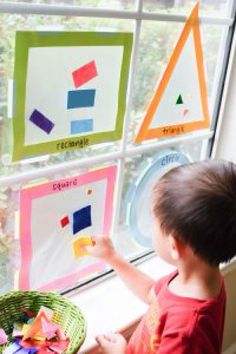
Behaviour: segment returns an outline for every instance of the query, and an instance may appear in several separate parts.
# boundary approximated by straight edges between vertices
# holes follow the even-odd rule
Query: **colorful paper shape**
[[[76,70],[72,73],[74,84],[75,87],[77,88],[85,84],[94,78],[98,75],[96,65],[94,60],[82,66]]]
[[[210,122],[208,104],[207,88],[205,80],[203,56],[198,16],[199,4],[197,3],[186,23],[174,50],[171,58],[162,77],[147,111],[134,142],[139,143],[145,140],[172,136],[191,132],[196,130],[209,128]],[[189,115],[183,119],[183,109],[189,109]]]
[[[17,322],[13,324],[13,328],[12,337],[14,338],[18,338],[23,337],[23,325],[25,324],[18,322]]]
[[[185,116],[188,114],[189,110],[188,109],[184,109],[183,114]]]
[[[23,325],[21,324],[20,328],[15,326],[15,323],[13,327],[12,337],[15,338],[23,337],[23,333],[22,329]]]
[[[181,95],[179,95],[177,101],[176,102],[177,106],[179,104],[183,104],[183,100]]]
[[[21,341],[17,340],[14,342],[16,343],[19,349],[17,351],[18,354],[20,353],[23,354],[33,354],[37,352],[40,345],[41,347],[42,343],[36,342],[37,346],[35,346],[35,340],[34,342],[30,340],[26,341],[20,340]],[[17,347],[16,348],[17,350]]]
[[[85,246],[93,246],[93,242],[91,237],[81,237],[81,236],[79,237],[73,241],[73,246],[74,258],[79,258],[83,256],[89,255],[89,253],[85,250],[82,248]]]
[[[69,337],[68,339],[59,341],[60,342],[55,342],[50,345],[49,346],[49,347],[52,351],[56,353],[61,354],[68,348],[70,342]]]
[[[72,135],[81,133],[85,133],[93,131],[93,120],[91,119],[80,119],[82,120],[77,120],[71,121],[71,133]]]
[[[8,340],[7,336],[4,330],[5,329],[0,328],[0,345],[6,344]]]
[[[40,112],[36,109],[35,109],[31,115],[29,119],[32,123],[33,123],[39,128],[45,132],[45,133],[50,134],[54,126],[54,123],[46,117]]]
[[[24,323],[22,327],[22,332],[23,336],[26,335],[27,331],[29,330],[30,326],[31,325],[27,324]]]
[[[62,228],[66,227],[69,223],[69,218],[70,217],[67,216],[63,217],[60,221],[60,223]]]
[[[18,31],[16,35],[14,81],[14,115],[13,119],[14,139],[13,161],[40,155],[49,154],[83,148],[100,143],[119,140],[122,136],[124,118],[126,107],[126,95],[133,37],[133,33],[115,32],[54,32]],[[35,129],[30,120],[32,113],[35,109],[42,113],[44,117],[53,122],[54,126],[50,132],[50,125],[41,124],[36,113],[36,123],[40,125],[40,129]],[[93,120],[93,129],[79,130],[71,130],[71,122],[88,118]]]
[[[48,322],[50,321],[44,311],[41,311],[36,317],[33,323],[29,325],[24,325],[27,326],[26,330],[25,330],[23,325],[23,332],[24,333],[23,340],[24,341],[28,339],[32,339],[41,340],[45,339],[44,336],[44,334],[42,328],[42,319],[43,319]]]
[[[29,339],[25,341],[21,339],[19,342],[19,343],[21,346],[21,347],[30,349],[33,348],[38,348],[42,347],[46,345],[46,344],[45,340],[44,342],[34,339]]]
[[[16,342],[15,342],[11,344],[4,349],[3,354],[13,354],[17,352],[17,353],[23,348]]]
[[[113,205],[113,196],[116,174],[116,165],[104,168],[95,170],[82,175],[46,183],[31,187],[22,189],[20,193],[20,238],[22,261],[20,269],[19,282],[20,290],[37,289],[47,291],[61,289],[72,285],[76,282],[81,281],[92,274],[101,272],[106,269],[106,265],[101,261],[88,256],[80,260],[73,257],[73,247],[72,242],[73,228],[75,232],[83,227],[87,227],[86,232],[90,235],[104,234],[109,236],[111,224]],[[70,215],[74,211],[74,217],[71,221],[72,226],[62,229],[60,222],[62,216]],[[90,189],[94,192],[90,196],[85,192]],[[83,229],[76,236],[84,235]],[[86,218],[81,220],[81,216]],[[44,270],[42,273],[42,266]]]
[[[93,107],[95,103],[95,98],[96,90],[92,89],[88,89],[90,90],[76,90],[70,91],[68,92],[67,109],[71,109],[87,107]]]
[[[73,234],[75,234],[80,231],[92,225],[91,214],[91,205],[85,207],[80,209],[73,213]]]
[[[51,309],[45,306],[41,306],[39,310],[38,315],[39,315],[43,312],[49,320],[52,320],[54,315],[54,311]]]
[[[17,351],[17,354],[32,354],[36,353],[38,349],[36,348],[27,348],[21,347],[20,350]]]
[[[42,328],[42,332],[44,336],[48,339],[51,339],[55,337],[58,329],[58,325],[55,324],[51,322],[46,321],[43,317],[41,320]]]
[[[24,308],[21,308],[20,311],[25,316],[26,320],[30,318],[34,318],[36,316],[36,312],[35,314],[34,312]]]
[[[37,353],[38,354],[52,354],[52,352],[49,348],[45,347],[41,347],[41,349],[40,347]]]

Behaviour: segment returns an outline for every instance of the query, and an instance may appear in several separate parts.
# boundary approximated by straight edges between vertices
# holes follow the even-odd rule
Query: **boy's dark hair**
[[[210,264],[217,265],[222,262],[229,261],[232,257],[236,255],[236,165],[230,162],[219,160],[208,160],[178,167],[171,170],[160,179],[154,189],[154,203],[153,208],[154,214],[158,219],[162,229],[165,234],[171,234],[176,238],[191,246],[195,253],[201,257]]]

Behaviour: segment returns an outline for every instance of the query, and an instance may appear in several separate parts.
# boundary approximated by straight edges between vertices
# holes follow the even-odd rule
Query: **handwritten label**
[[[174,154],[169,154],[163,157],[161,161],[161,166],[166,166],[168,164],[179,161],[179,159],[180,159],[182,155],[177,153],[172,153]]]
[[[180,126],[176,126],[164,127],[162,130],[163,135],[176,135],[181,134],[185,132],[185,130],[183,125],[178,125]]]
[[[78,179],[76,178],[72,180],[69,180],[61,182],[53,183],[52,187],[53,191],[62,191],[62,190],[77,186],[78,182]]]
[[[89,146],[89,138],[83,137],[81,138],[80,138],[73,140],[58,142],[56,145],[57,150],[61,150],[72,149],[77,147],[78,148],[83,148]]]

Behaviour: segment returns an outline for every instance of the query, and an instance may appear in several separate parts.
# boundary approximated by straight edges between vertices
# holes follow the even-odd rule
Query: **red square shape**
[[[60,220],[61,226],[62,227],[64,227],[68,225],[69,224],[69,220],[68,216],[66,216]]]

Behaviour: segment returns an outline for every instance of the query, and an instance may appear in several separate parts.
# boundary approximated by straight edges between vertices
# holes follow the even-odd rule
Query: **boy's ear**
[[[170,253],[173,260],[177,261],[183,256],[184,250],[184,244],[179,240],[175,238],[171,235],[169,235],[168,238],[169,239]]]

